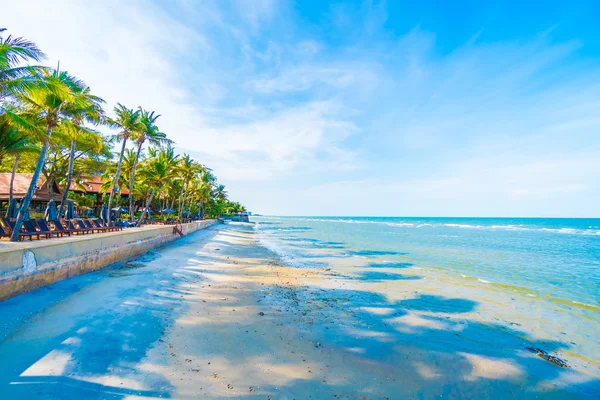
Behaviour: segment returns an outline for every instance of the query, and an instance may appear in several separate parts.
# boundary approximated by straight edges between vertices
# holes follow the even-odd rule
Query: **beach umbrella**
[[[77,210],[79,216],[89,215],[89,211],[93,209],[87,206],[78,206]]]
[[[108,219],[108,209],[106,205],[106,204],[103,203],[100,214],[100,217],[105,223]]]
[[[58,211],[56,206],[56,202],[54,200],[50,200],[46,208],[45,213],[45,219],[48,221],[55,221],[57,218]]]
[[[75,217],[75,213],[74,202],[71,200],[69,200],[67,204],[66,219],[74,219]]]
[[[10,202],[8,207],[6,217],[14,219],[17,218],[18,211],[17,202],[15,198],[13,198]]]

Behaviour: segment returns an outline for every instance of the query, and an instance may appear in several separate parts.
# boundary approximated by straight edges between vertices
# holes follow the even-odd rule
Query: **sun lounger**
[[[91,219],[93,220],[89,220],[92,225],[100,229],[103,229],[110,232],[115,231],[120,229],[117,227],[110,227],[103,224],[102,223],[100,220],[96,219]]]
[[[50,228],[46,221],[42,219],[43,220],[36,220],[36,222],[41,231],[45,231],[50,233],[50,238],[53,235],[57,237],[62,237],[65,235],[62,231]]]
[[[10,237],[10,233],[9,231],[5,231],[2,225],[0,225],[0,238],[5,237]]]
[[[86,233],[95,233],[95,230],[92,226],[91,228],[86,226],[81,219],[76,219],[71,221],[76,228],[78,228]]]
[[[78,223],[77,226],[73,221],[67,220],[66,222],[68,227],[72,232],[76,232],[78,234],[85,234],[89,232],[94,232],[89,229],[84,227],[80,227]]]
[[[28,233],[25,227],[23,225],[20,233],[18,239],[20,241],[25,237],[29,237],[29,241],[30,239],[31,241],[33,236],[38,236],[37,233]],[[14,231],[16,223],[16,221],[12,221],[8,218],[3,218],[2,220],[5,226],[9,228],[10,230],[10,235]]]
[[[73,230],[69,229],[67,224],[63,224],[63,222],[59,220],[55,220],[54,223],[55,229],[57,232],[61,232],[63,235],[65,234],[69,236],[71,236],[72,233],[78,233],[75,231],[71,231]]]
[[[41,236],[45,236],[43,237],[48,238],[52,237],[50,232],[42,231],[36,227],[36,224],[34,220],[27,220],[23,222],[23,226],[26,231],[28,234],[37,235],[37,239],[40,240]]]
[[[83,222],[84,223],[86,227],[94,229],[99,232],[106,232],[110,230],[109,228],[101,226],[97,226],[92,220],[88,219],[84,219]]]
[[[89,221],[82,219],[77,219],[76,221],[80,227],[84,227],[88,229],[93,233],[98,232],[103,232],[106,230],[97,228],[90,223]]]

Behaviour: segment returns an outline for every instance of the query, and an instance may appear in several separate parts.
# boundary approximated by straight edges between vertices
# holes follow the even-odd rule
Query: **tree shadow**
[[[388,281],[413,280],[418,280],[422,278],[414,275],[403,275],[398,273],[386,272],[377,272],[369,271],[367,272],[362,272],[355,275],[349,276],[345,276],[344,279],[363,281],[377,282]]]
[[[374,256],[387,256],[385,255],[394,256],[405,256],[410,254],[406,252],[392,251],[370,250],[353,250],[348,252],[349,255],[358,256],[363,256],[367,257]]]
[[[384,262],[382,263],[372,263],[365,266],[363,267],[368,268],[399,268],[397,269],[405,268],[409,268],[413,266],[414,266],[414,264],[409,262]]]

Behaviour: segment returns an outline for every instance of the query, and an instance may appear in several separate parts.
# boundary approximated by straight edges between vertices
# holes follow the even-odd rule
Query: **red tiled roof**
[[[104,183],[99,175],[92,175],[87,177],[84,177],[77,182],[73,181],[70,187],[70,191],[93,194],[97,193],[101,193],[101,187]],[[127,195],[129,194],[128,190],[123,189],[122,194]],[[112,189],[107,192],[111,193]]]

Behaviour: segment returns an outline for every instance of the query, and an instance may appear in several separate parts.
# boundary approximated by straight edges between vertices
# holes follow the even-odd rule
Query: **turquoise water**
[[[284,263],[302,270],[297,276],[308,276],[302,283],[318,301],[320,297],[340,299],[340,314],[356,316],[361,332],[382,333],[396,345],[408,344],[443,351],[456,351],[505,360],[523,369],[541,367],[527,367],[529,353],[525,349],[540,348],[564,360],[573,369],[588,376],[583,381],[596,382],[600,374],[600,231],[600,219],[448,218],[270,217],[252,217],[260,243],[278,254]],[[388,354],[387,341],[368,341],[343,325],[335,328],[339,337],[358,337],[354,346],[364,348],[368,342],[371,354]],[[566,372],[554,384],[566,384]]]
[[[346,257],[376,257],[381,262],[397,262],[401,265],[420,266],[465,279],[476,279],[483,284],[536,296],[560,303],[567,302],[596,314],[600,309],[600,219],[538,219],[516,218],[408,218],[386,217],[369,218],[359,217],[254,217],[258,230],[269,245],[290,261],[310,268],[313,257],[312,250],[326,248],[334,255]]]

